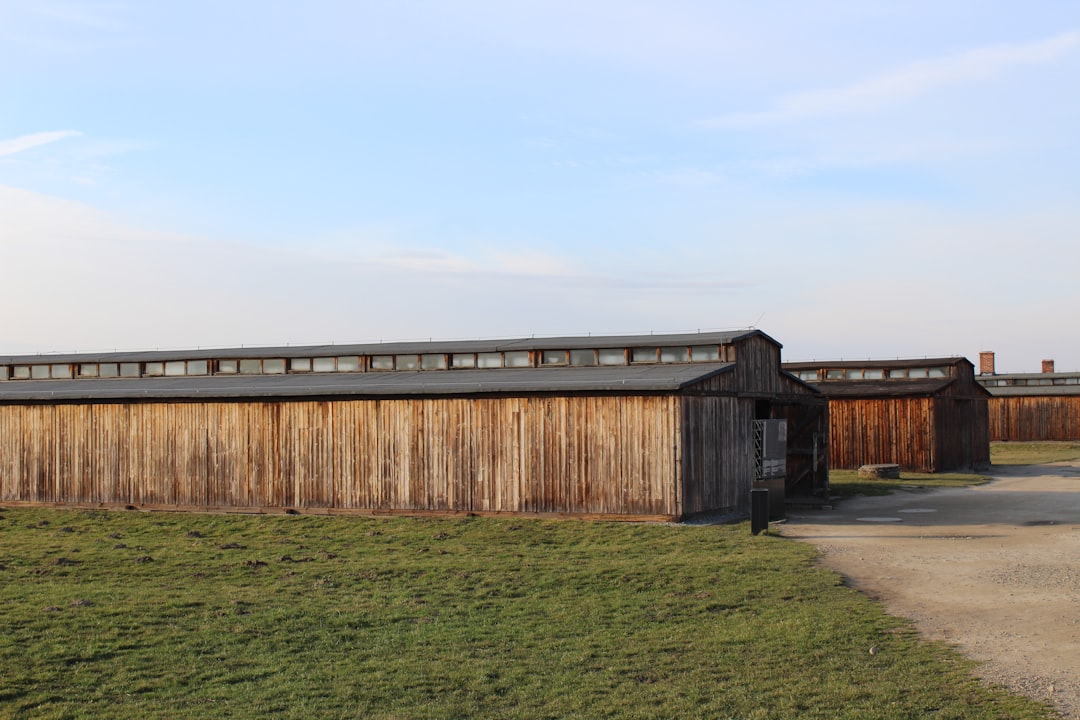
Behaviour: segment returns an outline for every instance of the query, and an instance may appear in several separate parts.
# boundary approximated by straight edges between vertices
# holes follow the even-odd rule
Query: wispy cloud
[[[373,248],[345,258],[147,230],[83,204],[0,185],[0,217],[7,232],[0,234],[0,306],[8,306],[45,288],[50,299],[5,325],[2,350],[10,352],[68,349],[183,347],[437,337],[514,336],[532,334],[600,333],[714,327],[723,308],[729,317],[753,319],[758,313],[737,307],[743,295],[757,291],[743,273],[642,271],[625,273],[528,248],[495,250],[477,246],[474,256],[414,248]],[[71,313],[71,298],[90,299],[97,306],[126,308],[125,313]],[[221,308],[259,307],[256,313],[221,313]],[[133,297],[154,298],[154,302],[132,302]]]
[[[85,29],[113,31],[126,30],[127,26],[116,19],[117,6],[111,6],[87,7],[83,4],[63,2],[42,2],[38,0],[30,8],[33,12],[50,20],[75,26]]]
[[[989,77],[1008,68],[1048,62],[1080,46],[1080,31],[1069,31],[1041,41],[1024,44],[1003,44],[978,48],[956,55],[920,61],[843,87],[812,90],[788,95],[778,99],[771,110],[727,115],[706,121],[706,125],[717,127],[733,127],[780,123],[824,116],[863,113],[870,112],[916,98],[944,87]]]
[[[36,147],[53,143],[63,139],[81,135],[79,131],[63,130],[36,133],[20,136],[12,139],[0,141],[0,157],[9,156]]]
[[[681,187],[708,187],[726,183],[728,179],[724,174],[715,170],[690,167],[684,167],[675,169],[657,171],[643,174],[663,184]]]

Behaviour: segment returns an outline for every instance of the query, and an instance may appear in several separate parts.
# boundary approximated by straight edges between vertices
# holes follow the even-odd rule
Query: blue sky
[[[0,331],[0,353],[719,329],[759,327],[783,343],[789,360],[996,354],[1000,371],[1037,371],[1042,358],[1054,358],[1059,370],[1080,370],[1080,5],[1074,2],[787,2],[595,1],[296,2],[219,0],[172,3],[0,0]]]

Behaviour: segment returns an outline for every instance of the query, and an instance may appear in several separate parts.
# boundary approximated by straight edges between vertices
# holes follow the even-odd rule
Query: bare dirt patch
[[[1080,462],[994,469],[995,482],[979,487],[931,490],[911,488],[884,497],[859,497],[841,502],[832,510],[790,512],[781,534],[815,544],[823,552],[822,564],[845,575],[853,586],[882,601],[891,613],[912,619],[925,636],[951,644],[964,654],[982,663],[980,676],[1052,705],[1066,717],[1080,719]]]

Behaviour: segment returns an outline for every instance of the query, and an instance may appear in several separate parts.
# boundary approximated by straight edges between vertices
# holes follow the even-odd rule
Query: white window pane
[[[140,368],[139,363],[121,363],[119,368],[121,377],[140,377]]]
[[[31,375],[32,379],[49,379],[49,366],[45,365],[36,365],[31,367]]]
[[[254,374],[261,374],[261,364],[259,359],[241,359],[239,362],[239,370],[241,374],[253,375]]]
[[[845,379],[862,379],[862,369],[847,369],[845,372]]]
[[[170,361],[165,363],[164,370],[164,374],[167,376],[181,376],[186,374],[186,363],[183,361]]]
[[[285,374],[285,359],[273,358],[271,359],[264,359],[262,371],[265,374]]]
[[[99,366],[95,363],[89,363],[87,364],[80,364],[79,369],[79,377],[99,377]]]
[[[936,367],[934,368],[929,368],[928,373],[929,377],[947,377],[947,368]]]
[[[926,378],[928,375],[928,368],[909,368],[908,375],[909,378]]]
[[[502,367],[502,353],[479,353],[477,356],[477,366],[480,368],[497,368]]]
[[[649,348],[633,348],[631,351],[631,363],[653,363],[657,362],[657,348],[653,347]]]
[[[187,361],[187,375],[207,375],[208,373],[209,365],[207,360]]]
[[[218,367],[217,372],[220,374],[236,374],[238,370],[238,365],[236,360],[222,360],[218,362]]]
[[[452,368],[476,368],[476,355],[469,353],[466,354],[454,354],[452,357]]]
[[[395,358],[395,370],[416,370],[418,367],[418,355],[397,355]]]
[[[907,377],[907,371],[906,367],[901,369],[890,369],[888,375],[889,379],[902,379]]]
[[[666,363],[677,363],[688,362],[689,358],[688,348],[684,347],[668,347],[666,348],[661,348],[661,362]]]
[[[57,379],[68,379],[72,377],[72,366],[68,364],[54,364],[50,366],[50,373],[52,378]]]
[[[504,367],[531,367],[531,360],[529,351],[504,352]]]
[[[625,364],[625,351],[621,348],[616,348],[612,349],[608,348],[598,350],[599,365],[621,365]]]
[[[843,379],[844,375],[844,371],[840,369],[829,369],[826,374],[826,378],[830,380],[837,379]]]
[[[691,348],[692,361],[696,362],[714,362],[720,360],[719,346],[695,346]]]
[[[153,362],[144,364],[143,376],[164,376],[164,364],[161,362]]]
[[[863,379],[873,379],[877,380],[884,379],[884,370],[880,369],[865,369],[863,375]]]
[[[597,364],[595,349],[577,349],[570,352],[570,363],[574,366],[593,366]]]
[[[313,363],[313,370],[316,372],[333,372],[335,369],[335,359],[332,357],[323,357],[321,358],[314,358]]]
[[[294,358],[290,360],[290,372],[310,372],[312,367],[312,362],[310,358]]]
[[[337,358],[337,370],[340,372],[355,372],[361,370],[360,359],[358,356],[341,356]]]
[[[568,354],[566,351],[561,350],[557,351],[543,351],[541,358],[541,364],[544,366],[562,366],[567,364],[568,360]]]
[[[371,359],[371,368],[374,370],[394,370],[394,358],[390,355],[382,355],[380,356],[373,356]]]
[[[447,365],[446,356],[441,354],[426,354],[421,356],[421,368],[425,370],[433,370],[446,369]]]
[[[31,375],[30,366],[15,366],[12,370],[12,379],[30,379]]]

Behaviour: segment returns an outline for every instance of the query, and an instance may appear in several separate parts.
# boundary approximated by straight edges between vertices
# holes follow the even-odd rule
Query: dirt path
[[[995,482],[975,488],[932,490],[909,489],[884,497],[861,497],[841,502],[833,510],[788,512],[788,521],[779,527],[783,535],[815,544],[823,552],[823,564],[845,575],[855,587],[882,601],[891,613],[912,619],[927,637],[948,642],[969,657],[984,663],[979,672],[984,678],[1054,705],[1065,717],[1080,719],[1080,462],[994,469]]]

